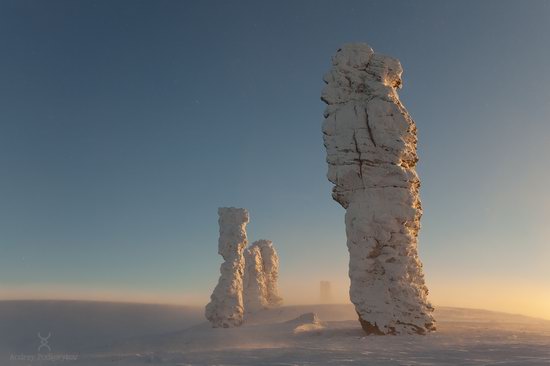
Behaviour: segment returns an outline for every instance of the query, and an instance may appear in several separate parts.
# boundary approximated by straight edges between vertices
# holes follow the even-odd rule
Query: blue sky
[[[47,296],[48,291],[108,291],[151,294],[160,301],[174,294],[203,301],[216,283],[221,259],[217,254],[217,207],[231,205],[250,209],[249,239],[269,238],[275,242],[281,257],[281,283],[289,298],[300,291],[303,300],[315,301],[318,280],[325,279],[347,286],[347,255],[342,208],[331,199],[320,127],[324,105],[319,99],[323,73],[329,69],[331,55],[345,42],[368,42],[376,51],[399,58],[405,70],[401,98],[418,125],[423,211],[420,251],[434,302],[523,312],[550,317],[550,276],[548,168],[550,125],[550,46],[550,3],[543,1],[217,1],[4,1],[0,1],[0,100],[0,296],[9,297],[21,289]],[[512,294],[491,302],[486,295],[501,288]],[[529,297],[530,310],[518,298]]]

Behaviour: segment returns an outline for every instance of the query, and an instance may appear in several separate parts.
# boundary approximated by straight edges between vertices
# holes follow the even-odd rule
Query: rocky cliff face
[[[328,105],[324,113],[323,134],[327,154],[328,178],[334,185],[332,197],[346,209],[345,221],[348,247],[350,254],[349,274],[351,281],[350,294],[363,328],[368,334],[391,334],[414,333],[422,334],[435,329],[431,306],[427,299],[428,292],[417,250],[417,239],[422,211],[419,195],[420,181],[414,168],[418,160],[416,150],[417,140],[415,123],[400,101],[396,91],[401,85],[402,68],[398,60],[375,53],[367,44],[346,44],[332,58],[332,69],[323,77],[326,84],[321,99]]]
[[[230,207],[232,208],[219,208],[218,212],[219,218],[219,233],[218,252],[224,259],[220,269],[220,276],[219,281],[212,294],[210,303],[206,306],[205,315],[214,327],[229,327],[240,326],[243,321],[243,315],[244,311],[242,294],[243,290],[243,278],[245,262],[243,252],[248,243],[246,230],[246,226],[249,221],[249,215],[246,209]]]

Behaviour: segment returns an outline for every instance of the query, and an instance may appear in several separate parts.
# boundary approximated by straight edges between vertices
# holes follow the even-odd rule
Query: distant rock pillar
[[[246,249],[244,253],[245,261],[244,283],[243,290],[243,297],[245,312],[252,313],[268,307],[266,282],[260,247],[252,245],[251,247]]]
[[[282,298],[279,294],[278,284],[279,266],[279,258],[271,240],[262,240],[264,239],[253,242],[252,247],[259,248],[261,255],[266,291],[266,302],[269,307],[274,307],[281,306],[283,302]]]
[[[320,301],[323,303],[327,303],[331,302],[332,298],[331,289],[331,283],[328,281],[320,281]]]
[[[423,334],[436,328],[432,313],[433,309],[427,298],[428,293],[417,249],[417,240],[422,211],[419,195],[420,181],[415,170],[418,159],[416,149],[417,140],[415,123],[398,98],[397,89],[401,87],[402,67],[398,60],[376,53],[366,44],[347,44],[338,50],[332,60],[332,69],[323,77],[326,84],[321,99],[328,105],[324,113],[323,136],[327,152],[328,178],[334,185],[332,197],[346,209],[345,219],[348,249],[350,254],[349,275],[351,281],[350,296],[365,332],[369,334]]]
[[[242,324],[244,311],[242,294],[243,290],[243,279],[245,260],[244,262],[243,252],[248,243],[246,230],[246,226],[249,221],[249,215],[247,209],[230,207],[230,208],[218,208],[219,221],[219,230],[218,253],[225,259],[220,268],[221,274],[218,283],[211,296],[211,300],[205,309],[205,316],[211,323],[213,327],[223,327],[225,328],[239,326]]]

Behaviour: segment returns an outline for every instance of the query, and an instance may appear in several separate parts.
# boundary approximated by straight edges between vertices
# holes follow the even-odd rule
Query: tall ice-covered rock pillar
[[[266,282],[260,249],[256,246],[252,246],[246,249],[244,253],[245,259],[244,284],[243,287],[243,297],[245,312],[252,313],[264,309],[268,307]]]
[[[345,219],[348,249],[350,254],[349,275],[351,281],[350,296],[365,332],[369,334],[423,334],[436,328],[432,315],[433,309],[427,298],[428,292],[417,250],[417,239],[422,211],[419,195],[420,182],[414,167],[418,160],[416,150],[417,139],[415,123],[400,101],[396,91],[401,85],[402,68],[398,60],[375,53],[367,44],[346,44],[332,58],[332,69],[323,77],[326,84],[321,99],[328,105],[324,113],[323,136],[327,152],[328,178],[334,185],[332,197],[346,209]]]
[[[283,301],[282,297],[279,294],[278,282],[279,272],[279,258],[272,241],[270,240],[261,239],[254,242],[251,246],[258,248],[261,254],[262,265],[266,291],[266,302],[269,307],[276,307],[282,305]]]
[[[230,207],[230,208],[218,208],[219,221],[219,231],[218,252],[224,259],[220,269],[221,274],[217,285],[212,293],[210,303],[206,305],[205,315],[214,327],[222,327],[227,328],[241,325],[243,321],[243,278],[245,262],[243,252],[248,243],[246,231],[246,226],[249,221],[249,215],[247,209]]]

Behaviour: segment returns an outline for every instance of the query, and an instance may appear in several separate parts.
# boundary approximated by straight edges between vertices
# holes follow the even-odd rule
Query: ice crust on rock
[[[271,240],[259,240],[253,243],[250,247],[246,248],[248,243],[246,229],[249,219],[249,213],[245,208],[218,208],[220,235],[219,233],[218,252],[225,259],[220,268],[220,278],[212,294],[210,303],[206,305],[205,315],[214,327],[233,327],[242,325],[244,318],[244,312],[253,313],[266,308],[275,307],[282,305],[282,299],[279,295],[278,284],[279,259]]]
[[[264,280],[265,280],[266,296],[266,302],[269,307],[276,307],[282,305],[283,300],[280,296],[278,286],[279,264],[279,258],[271,240],[266,240],[262,239],[254,242],[251,246],[253,248],[258,248],[261,254],[262,263]]]
[[[325,87],[320,98],[328,105],[324,113],[323,136],[327,153],[328,179],[334,184],[332,197],[346,209],[345,219],[348,249],[350,254],[349,275],[351,281],[350,296],[365,332],[369,334],[423,334],[436,328],[432,315],[433,308],[427,298],[428,292],[417,250],[417,239],[422,211],[419,195],[420,181],[415,170],[418,159],[416,151],[417,140],[415,123],[399,99],[397,89],[401,87],[402,68],[398,60],[374,52],[367,44],[345,44],[333,57],[331,70],[324,76]]]
[[[246,312],[255,312],[262,309],[276,307],[282,305],[282,299],[279,295],[278,284],[279,260],[277,253],[273,245],[272,241],[263,239],[254,242],[250,247],[245,250],[245,270],[243,295]]]
[[[220,277],[217,285],[212,293],[210,303],[206,305],[205,312],[205,316],[211,323],[213,327],[222,327],[227,328],[241,325],[243,321],[243,315],[244,311],[243,302],[243,278],[245,262],[243,252],[248,243],[246,230],[246,226],[249,221],[249,215],[247,210],[242,208],[226,207],[218,209],[219,221],[219,230],[218,253],[225,259],[220,268]]]
[[[259,247],[253,245],[244,251],[245,262],[243,295],[245,310],[247,312],[255,312],[262,309],[267,308],[268,304],[267,297],[267,291],[261,252]]]

